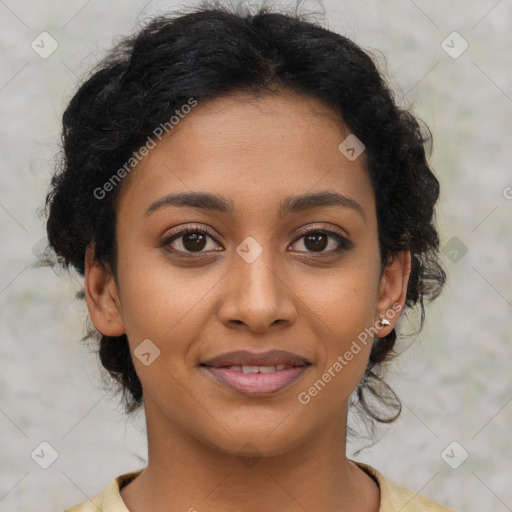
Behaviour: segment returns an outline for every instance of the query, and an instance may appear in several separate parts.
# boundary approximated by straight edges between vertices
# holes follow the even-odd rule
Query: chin
[[[299,430],[296,420],[290,422],[290,417],[285,414],[274,415],[271,421],[254,421],[250,418],[230,424],[230,428],[226,431],[219,427],[215,431],[209,430],[205,435],[205,441],[211,447],[225,454],[242,458],[271,457],[279,456],[298,448],[309,437],[303,421]]]
[[[224,440],[217,440],[216,449],[228,455],[235,456],[241,459],[254,459],[262,457],[277,457],[290,452],[298,448],[301,444],[301,438],[291,438],[288,431],[282,435],[270,436],[262,435],[236,435],[227,442]]]

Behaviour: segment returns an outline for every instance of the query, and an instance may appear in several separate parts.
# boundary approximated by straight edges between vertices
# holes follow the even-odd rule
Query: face
[[[255,445],[261,454],[280,454],[331,429],[344,433],[348,399],[364,373],[372,341],[362,342],[361,332],[374,327],[379,317],[404,301],[408,275],[408,253],[395,258],[383,270],[379,252],[374,192],[365,165],[365,154],[350,160],[337,147],[350,133],[330,109],[315,99],[284,93],[255,99],[240,94],[200,103],[147,155],[123,184],[117,211],[118,262],[116,280],[99,268],[88,250],[86,281],[87,301],[92,320],[100,332],[109,335],[127,334],[136,370],[143,386],[148,430],[169,432],[176,436],[189,437],[228,453],[237,453],[247,442]],[[391,325],[379,328],[377,336],[387,336],[397,320],[390,316]]]

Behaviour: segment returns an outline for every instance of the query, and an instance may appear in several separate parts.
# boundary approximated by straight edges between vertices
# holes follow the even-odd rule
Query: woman
[[[48,198],[48,241],[65,266],[72,266],[84,276],[86,304],[98,338],[100,361],[122,390],[128,413],[144,405],[148,440],[148,465],[142,470],[121,475],[93,500],[67,510],[75,512],[209,511],[243,510],[379,512],[449,509],[393,483],[372,467],[351,461],[346,455],[348,408],[357,407],[373,421],[391,422],[400,414],[400,402],[382,378],[383,365],[392,357],[400,313],[438,295],[446,277],[438,261],[438,235],[432,220],[440,186],[427,163],[419,125],[413,115],[399,108],[371,58],[353,42],[298,16],[261,9],[255,13],[236,11],[216,4],[203,6],[186,14],[156,18],[113,50],[75,94],[63,116],[63,166],[53,179]]]

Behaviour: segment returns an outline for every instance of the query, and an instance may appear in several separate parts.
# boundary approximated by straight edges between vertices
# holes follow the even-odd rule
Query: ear
[[[411,256],[410,251],[402,251],[390,257],[385,267],[381,278],[379,292],[379,298],[377,304],[377,316],[375,323],[379,330],[375,337],[382,338],[388,335],[394,328],[404,307],[407,294],[407,290],[411,268]],[[380,325],[379,319],[386,319],[391,325]]]
[[[86,302],[92,322],[96,328],[101,334],[114,337],[119,336],[126,333],[122,319],[122,313],[117,288],[114,277],[111,272],[104,269],[98,262],[95,257],[95,252],[94,243],[90,243],[87,247],[85,257],[85,296]]]

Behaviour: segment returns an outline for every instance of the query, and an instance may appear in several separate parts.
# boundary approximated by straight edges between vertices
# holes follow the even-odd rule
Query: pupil
[[[204,249],[204,242],[205,236],[201,234],[192,233],[184,236],[183,244],[186,249],[190,251],[199,250]],[[201,241],[203,243],[201,246]]]
[[[317,250],[321,250],[325,249],[326,243],[325,245],[326,239],[327,237],[323,234],[317,234],[313,235],[310,235],[306,237],[306,239],[305,244],[308,249]],[[310,241],[313,241],[313,243],[309,244]]]

